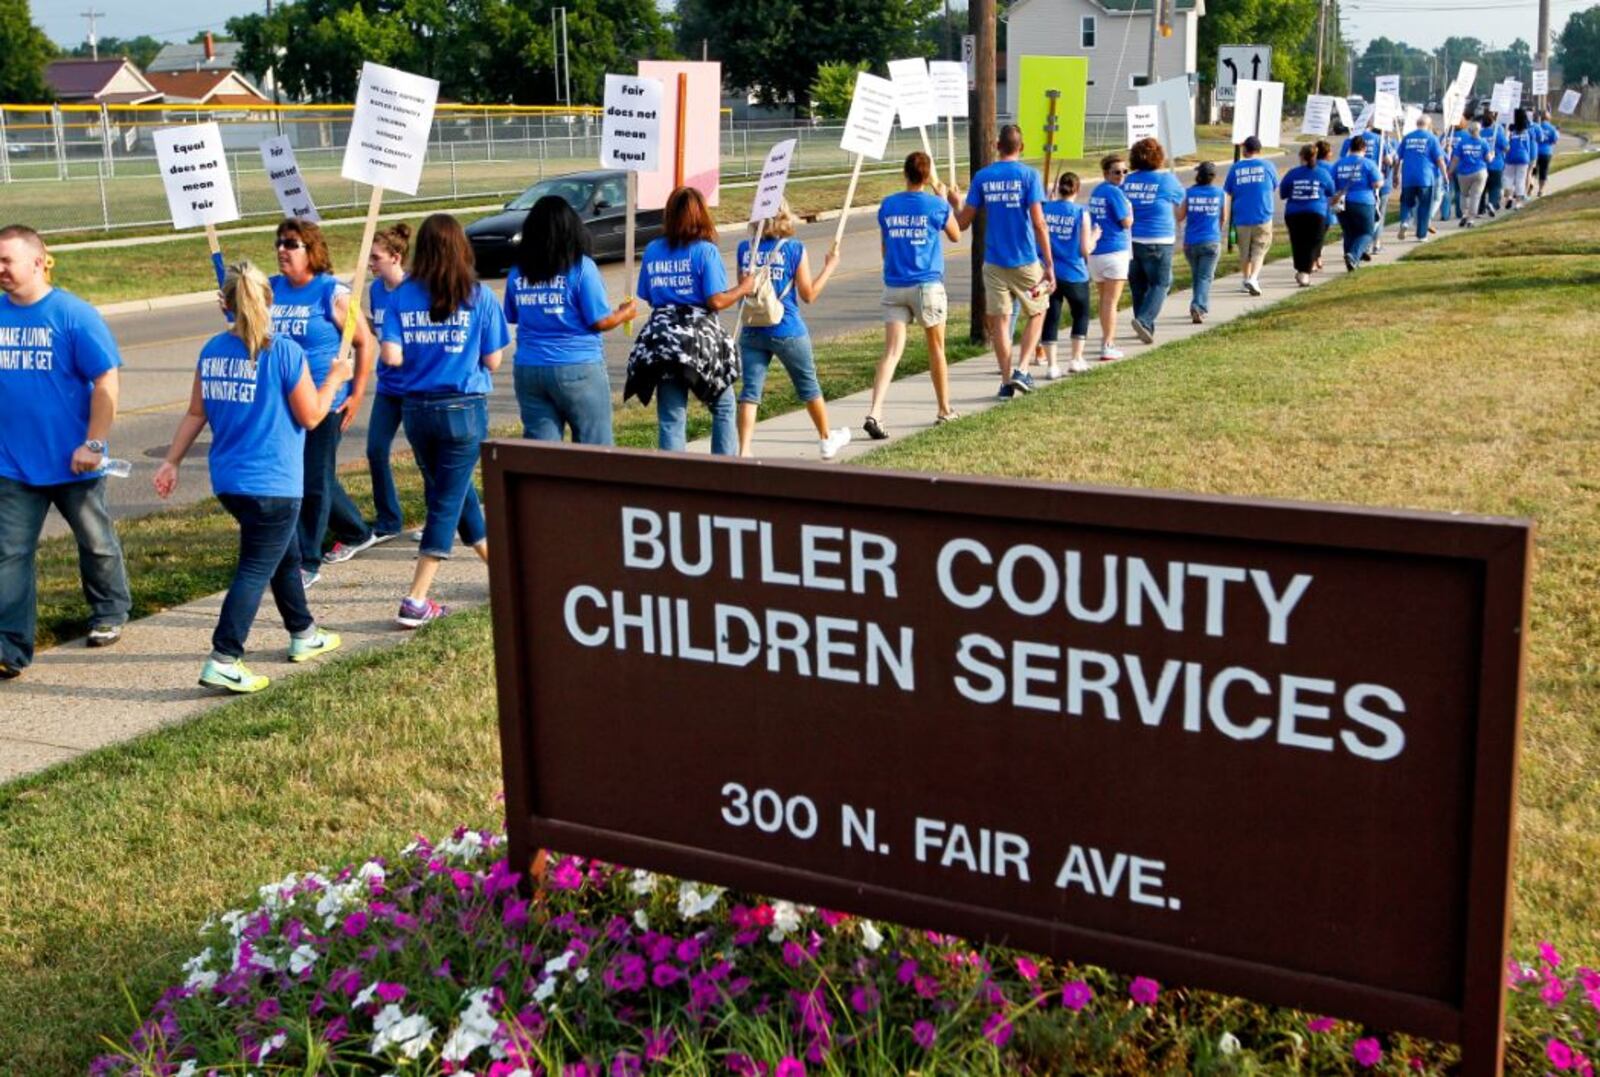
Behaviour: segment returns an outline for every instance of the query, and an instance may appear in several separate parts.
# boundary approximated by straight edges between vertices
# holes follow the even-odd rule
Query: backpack
[[[771,265],[782,253],[787,240],[780,240],[774,247],[765,261],[760,261],[754,271],[755,275],[753,290],[744,301],[743,323],[747,326],[757,328],[767,328],[779,324],[784,316],[783,300],[794,283],[792,275],[781,292],[774,288],[771,277]],[[752,248],[751,258],[756,260],[760,253]]]

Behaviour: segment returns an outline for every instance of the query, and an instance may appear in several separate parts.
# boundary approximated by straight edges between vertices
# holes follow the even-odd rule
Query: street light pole
[[[1322,90],[1322,86],[1328,0],[1320,0],[1318,16],[1318,32],[1316,52],[1316,69],[1314,83],[1314,93],[1320,95]]]

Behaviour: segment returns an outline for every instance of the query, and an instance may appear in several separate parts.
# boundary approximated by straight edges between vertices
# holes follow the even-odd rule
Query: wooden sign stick
[[[625,272],[623,292],[625,304],[634,298],[632,294],[635,282],[635,254],[636,238],[635,234],[637,199],[637,173],[631,170],[626,173],[625,191]],[[625,333],[632,336],[634,322],[630,319],[624,323]]]
[[[757,229],[750,250],[750,262],[752,276],[761,265],[759,258],[759,247],[763,237],[766,220],[757,221]],[[738,341],[743,327],[745,308],[745,300],[740,300],[736,316],[736,323],[732,334],[734,341]],[[777,252],[776,246],[774,252],[774,256]]]
[[[931,144],[929,136],[925,127],[918,127],[924,151],[929,157],[931,162],[936,162],[937,158]],[[936,164],[933,170],[937,174]]]
[[[1046,143],[1044,147],[1043,182],[1047,192],[1050,188],[1050,172],[1052,155],[1056,150],[1055,139],[1058,126],[1056,109],[1060,91],[1050,90],[1046,92],[1048,109],[1046,125]]]
[[[686,129],[688,82],[688,74],[681,71],[678,75],[678,95],[677,102],[674,177],[674,189],[684,186],[685,178]]]
[[[956,146],[954,132],[954,116],[946,116],[949,163],[950,186],[953,190],[957,183],[957,167]]]
[[[851,175],[848,184],[843,206],[838,221],[830,252],[836,252],[841,244],[854,194],[856,190],[863,163],[863,155],[858,153],[855,156]]]
[[[374,186],[372,191],[360,245],[358,249],[357,262],[351,285],[351,300],[348,306],[336,363],[349,360],[357,323],[361,317],[361,295],[365,286],[368,267],[368,255],[373,242],[382,200],[383,188]]]
[[[211,259],[219,289],[223,286],[226,272],[218,235],[214,224],[209,223],[204,226]]]

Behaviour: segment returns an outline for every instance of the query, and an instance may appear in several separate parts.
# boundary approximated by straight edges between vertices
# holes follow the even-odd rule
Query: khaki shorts
[[[945,286],[940,281],[907,286],[886,286],[883,293],[882,304],[885,323],[913,324],[929,329],[943,325],[947,321],[948,301]]]
[[[1011,314],[1013,295],[1021,307],[1022,313],[1030,318],[1044,312],[1048,305],[1048,295],[1034,293],[1043,280],[1043,268],[1037,263],[1016,267],[1000,267],[985,263],[981,272],[986,294],[986,312],[989,316],[1009,318]]]
[[[1270,221],[1260,225],[1236,225],[1239,252],[1242,260],[1253,262],[1264,260],[1272,243],[1275,225]]]

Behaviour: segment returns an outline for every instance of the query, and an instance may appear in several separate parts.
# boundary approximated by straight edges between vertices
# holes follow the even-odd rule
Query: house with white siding
[[[1016,0],[1007,11],[1006,97],[1004,102],[1007,115],[1016,116],[1020,58],[1024,55],[1085,56],[1089,61],[1087,112],[1091,120],[1108,115],[1121,122],[1126,106],[1136,104],[1136,88],[1151,78],[1147,69],[1155,0]],[[1157,38],[1155,82],[1197,72],[1198,19],[1205,14],[1204,0],[1175,0],[1172,36]]]

